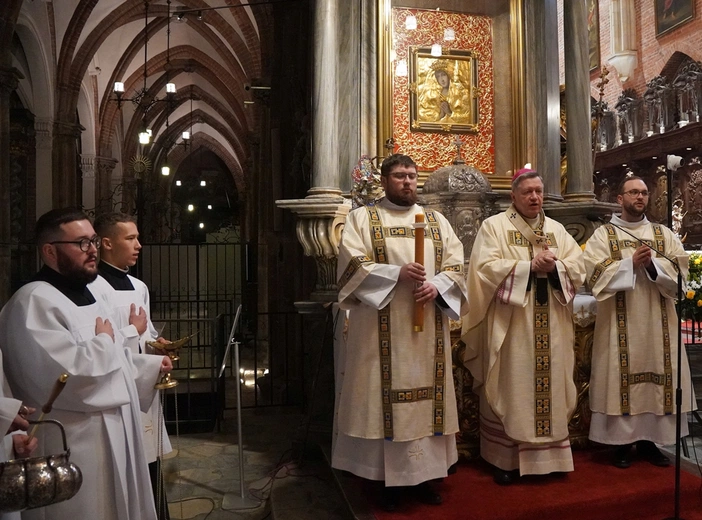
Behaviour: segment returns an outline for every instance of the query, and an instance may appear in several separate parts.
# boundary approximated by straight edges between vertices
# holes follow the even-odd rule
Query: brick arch
[[[196,153],[200,148],[206,148],[219,157],[225,163],[231,174],[240,197],[244,196],[246,188],[245,178],[241,166],[234,156],[218,141],[205,133],[199,132],[192,137],[192,144],[188,152],[182,148],[174,152],[169,155],[169,160],[172,171],[176,171],[189,155]]]
[[[214,117],[199,109],[178,119],[169,125],[168,130],[160,134],[152,146],[151,151],[151,157],[153,164],[158,164],[163,160],[163,156],[171,152],[176,146],[168,144],[175,142],[183,131],[189,129],[191,125],[191,119],[203,122],[211,126],[226,138],[231,147],[234,151],[235,156],[239,158],[242,164],[249,158],[248,150],[244,148],[241,137],[235,133],[223,133],[220,128],[227,128],[222,125],[214,126],[209,121],[216,121]],[[207,121],[202,115],[207,114]]]
[[[200,101],[211,107],[225,122],[232,130],[240,146],[236,149],[237,155],[248,158],[250,151],[241,144],[246,142],[247,131],[239,125],[237,121],[227,107],[216,98],[200,87],[196,85],[190,85],[189,87],[181,88],[176,97],[176,104],[173,105],[173,112],[178,107],[190,101],[190,96],[193,95]],[[152,128],[157,135],[166,122],[166,110],[163,110],[152,122]],[[187,124],[190,120],[189,112],[183,119],[187,118]],[[175,124],[175,121],[169,121],[169,128]],[[184,125],[178,133],[186,129],[188,125]]]
[[[270,71],[264,69],[265,64],[269,64],[273,61],[270,58],[272,54],[272,42],[270,37],[264,36],[274,34],[273,12],[273,7],[268,5],[255,5],[251,7],[258,30],[259,35],[265,35],[258,40],[260,44],[259,52],[261,59],[261,67],[259,71],[259,76],[266,76],[270,75]]]
[[[74,53],[84,27],[98,0],[80,0],[73,13],[62,42],[57,65],[57,119],[69,121],[73,120],[79,92],[79,85],[87,68],[87,63],[84,69],[77,74],[73,66]],[[131,21],[137,14],[137,6],[143,6],[143,0],[127,0],[101,22],[96,30],[100,29],[108,34],[107,29],[112,22],[106,22],[117,17],[121,18],[125,16]],[[92,52],[88,58],[93,57],[96,52]],[[103,23],[108,23],[108,27],[103,27]],[[113,14],[118,11],[119,15]]]
[[[184,0],[180,2],[186,9],[209,9],[202,14],[207,17],[207,23],[213,26],[231,46],[235,54],[241,61],[244,71],[251,73],[257,73],[260,69],[260,62],[257,66],[254,57],[249,47],[241,38],[239,35],[221,15],[215,10],[209,10],[212,6],[203,0]],[[196,22],[193,22],[193,27],[196,27]]]
[[[232,150],[236,152],[243,150],[237,138],[231,130],[221,123],[210,114],[200,109],[195,109],[192,114],[192,117],[204,124],[208,125],[219,133],[226,141]],[[169,126],[168,136],[163,132],[152,145],[149,151],[150,158],[154,163],[165,144],[184,129],[190,126],[190,117],[188,116],[187,121],[180,120]],[[239,157],[243,160],[247,157],[245,154],[235,153]]]
[[[139,18],[143,18],[143,0],[128,0],[103,19],[85,40],[73,63],[69,62],[86,21],[92,10],[91,2],[96,0],[82,0],[75,12],[62,46],[58,69],[59,87],[64,86],[65,88],[59,88],[59,102],[67,112],[77,101],[78,89],[72,82],[80,83],[90,61],[111,31],[115,28]],[[210,22],[230,45],[246,70],[252,67],[251,53],[239,35],[220,15],[216,14],[211,17]],[[166,24],[167,6],[155,5],[151,7],[150,12],[156,19],[149,22],[146,29],[152,36]],[[215,33],[203,24],[195,29],[211,39]],[[196,6],[207,7],[206,3],[199,1],[189,2]],[[218,49],[225,46],[215,45]]]
[[[222,76],[218,76],[215,72],[210,69],[205,67],[200,73],[224,98],[229,107],[228,112],[232,112],[235,114],[243,112],[243,110],[236,98],[227,88],[226,83],[222,80]],[[143,112],[137,110],[134,116],[130,122],[125,133],[125,148],[123,151],[123,157],[130,157],[135,151],[138,144],[134,138],[138,134],[144,118]],[[146,113],[145,119],[148,126],[159,116],[160,109],[153,109]],[[238,134],[236,135],[241,135],[248,131],[245,127],[240,124],[231,129]],[[111,132],[107,133],[101,133],[101,150],[106,141],[102,140],[103,134],[111,136]],[[111,128],[114,126],[112,122],[107,121],[104,123],[109,123]],[[224,70],[220,71],[224,74]]]
[[[665,77],[672,84],[681,66],[682,65],[688,62],[695,61],[688,55],[679,51],[675,51],[668,60],[665,65],[661,70],[660,75]]]
[[[240,7],[234,7],[229,10],[236,21],[241,30],[248,48],[251,52],[253,66],[251,72],[258,72],[260,75],[261,67],[261,62],[262,58],[261,53],[260,37],[261,31],[257,34],[256,29],[244,9]],[[226,5],[239,6],[245,4],[240,0],[226,0]],[[254,11],[254,19],[256,17]]]

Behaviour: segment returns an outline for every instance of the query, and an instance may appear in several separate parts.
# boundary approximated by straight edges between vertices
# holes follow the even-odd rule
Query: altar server
[[[113,324],[128,339],[127,343],[134,353],[160,354],[147,342],[168,343],[164,338],[160,338],[150,318],[150,299],[148,287],[140,280],[129,274],[129,268],[136,264],[141,248],[137,226],[133,217],[123,213],[113,212],[100,215],[96,218],[94,225],[95,231],[101,238],[100,261],[98,265],[99,276],[94,283],[105,285],[103,293],[107,298],[106,304],[112,311]],[[161,468],[161,456],[170,453],[172,449],[165,426],[158,394],[156,394],[149,410],[141,415],[143,427],[144,445],[155,499],[160,520],[169,519],[167,503]]]
[[[64,423],[72,460],[83,472],[83,484],[77,495],[67,501],[22,513],[25,519],[55,520],[59,519],[152,520],[156,518],[142,440],[139,408],[146,410],[151,404],[159,374],[170,370],[172,365],[168,357],[135,355],[123,347],[121,336],[114,332],[101,296],[86,286],[97,277],[97,251],[100,241],[88,219],[81,211],[70,209],[54,209],[40,217],[36,226],[37,242],[44,265],[32,281],[17,291],[0,313],[0,347],[4,355],[5,372],[14,396],[31,406],[38,407],[49,397],[55,382],[63,372],[70,376],[65,388],[54,403],[50,417]],[[63,449],[60,435],[45,426],[37,430],[41,454],[61,453]]]

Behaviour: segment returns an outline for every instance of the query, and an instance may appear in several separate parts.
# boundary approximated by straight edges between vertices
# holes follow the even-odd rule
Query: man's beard
[[[84,265],[77,265],[75,261],[69,256],[63,253],[61,250],[57,249],[57,265],[59,273],[73,282],[77,284],[87,285],[95,280],[98,274],[97,267],[92,270]],[[90,255],[88,259],[91,260],[96,260],[96,256]]]
[[[637,208],[636,203],[627,203],[624,209],[626,209],[627,213],[632,216],[638,218],[642,217],[645,214],[646,208],[645,204],[643,208],[644,209],[641,209]]]
[[[399,206],[411,206],[417,203],[417,196],[416,191],[406,192],[401,191],[397,193],[391,193],[386,190],[386,198],[391,202]]]

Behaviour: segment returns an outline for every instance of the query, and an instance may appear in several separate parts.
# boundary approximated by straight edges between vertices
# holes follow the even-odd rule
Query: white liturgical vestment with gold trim
[[[590,432],[590,439],[607,444],[626,444],[639,440],[648,440],[661,444],[675,444],[675,392],[677,377],[678,320],[675,305],[677,294],[677,272],[675,266],[656,252],[652,252],[652,265],[656,272],[655,278],[643,266],[633,267],[632,256],[641,243],[638,237],[672,260],[680,260],[683,281],[687,276],[687,255],[679,239],[666,227],[644,219],[631,223],[613,215],[611,222],[631,233],[634,237],[610,224],[598,228],[587,243],[584,253],[590,287],[598,302],[593,345],[590,390],[590,406],[593,413]],[[686,353],[682,351],[682,413],[693,410],[694,396],[690,386],[690,371]],[[687,430],[687,422],[683,417],[682,426]]]
[[[464,361],[474,378],[474,389],[481,393],[481,454],[487,461],[504,470],[519,469],[521,474],[540,474],[573,469],[568,436],[568,422],[578,399],[573,377],[574,363],[574,324],[572,320],[572,303],[576,290],[583,283],[585,272],[581,248],[561,224],[542,215],[528,223],[511,206],[507,211],[486,219],[480,228],[473,247],[468,272],[470,311],[463,321],[462,339],[466,345]],[[531,261],[544,248],[548,248],[557,256],[556,270],[540,280],[531,271]],[[536,304],[538,284],[543,286],[545,304]]]
[[[339,306],[348,312],[348,327],[341,354],[337,353],[337,373],[343,381],[337,400],[336,421],[338,433],[333,452],[332,465],[369,479],[385,480],[386,485],[412,485],[446,475],[447,468],[457,460],[455,434],[458,430],[457,412],[452,370],[449,318],[458,319],[467,309],[465,284],[463,246],[446,219],[439,212],[423,210],[420,206],[402,207],[383,200],[378,206],[353,210],[347,218],[339,253]],[[423,332],[413,330],[414,301],[412,284],[398,282],[401,266],[414,261],[415,242],[413,225],[416,213],[426,213],[425,246],[426,281],[435,285],[439,294],[437,300],[425,306]]]

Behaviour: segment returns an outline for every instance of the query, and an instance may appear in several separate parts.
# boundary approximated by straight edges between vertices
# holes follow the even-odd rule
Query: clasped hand
[[[434,300],[438,295],[438,291],[434,285],[426,282],[426,272],[424,266],[416,262],[412,262],[402,266],[400,271],[399,282],[415,284],[415,288],[413,294],[415,302],[423,304]]]
[[[540,252],[532,259],[531,264],[531,270],[536,273],[548,273],[553,272],[556,267],[557,258],[553,252],[547,249],[545,249]]]
[[[651,265],[652,261],[652,249],[645,245],[640,245],[635,251],[632,258],[633,266],[635,269],[642,265],[646,269]]]

